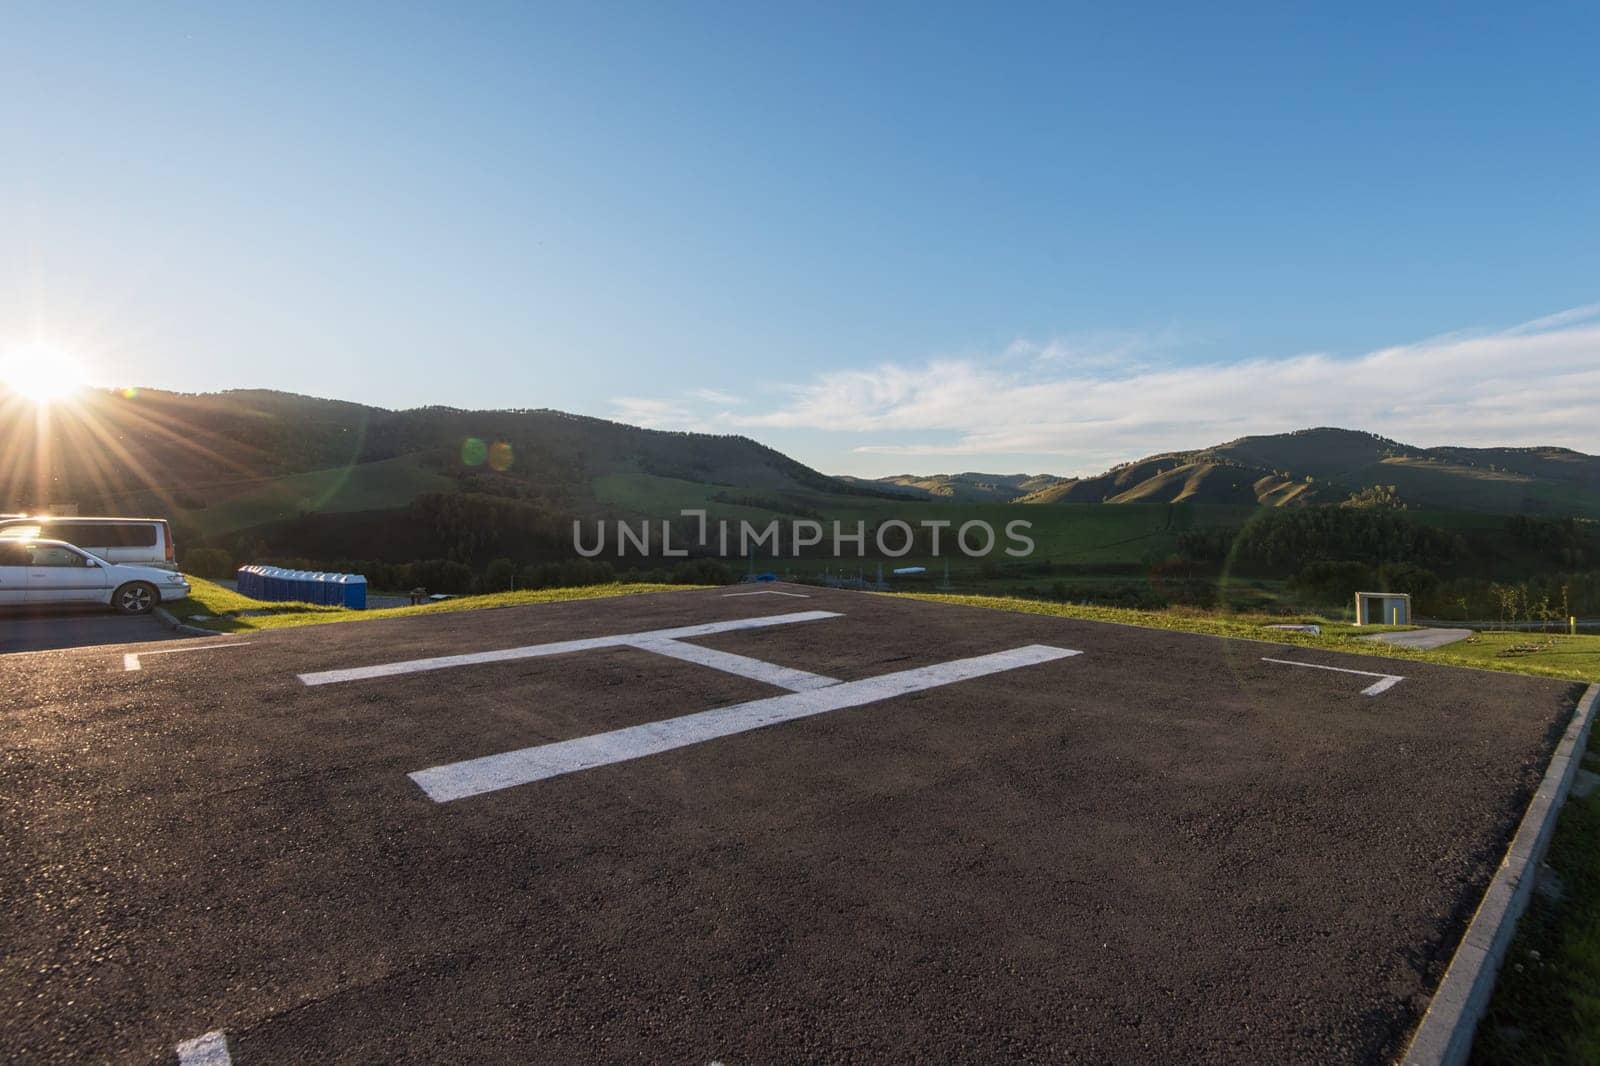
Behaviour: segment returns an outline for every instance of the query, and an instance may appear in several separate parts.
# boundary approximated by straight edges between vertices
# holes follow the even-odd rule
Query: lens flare
[[[47,345],[31,344],[11,350],[0,362],[0,382],[8,391],[42,406],[69,398],[86,385],[84,373],[76,361],[68,353]]]
[[[488,465],[497,472],[503,472],[509,469],[513,462],[513,452],[511,444],[504,442],[496,442],[488,449]]]
[[[463,442],[460,452],[461,461],[468,466],[478,466],[483,465],[488,457],[488,447],[482,439],[470,437]]]

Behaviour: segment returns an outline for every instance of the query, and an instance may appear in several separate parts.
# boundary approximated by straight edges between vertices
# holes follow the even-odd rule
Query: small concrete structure
[[[1355,592],[1356,625],[1410,624],[1411,612],[1411,599],[1410,594],[1378,592]]]

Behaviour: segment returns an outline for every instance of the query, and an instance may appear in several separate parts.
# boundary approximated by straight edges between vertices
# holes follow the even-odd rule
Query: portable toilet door
[[[349,609],[364,610],[366,606],[367,581],[363,575],[347,574],[340,576],[340,586],[342,605]]]

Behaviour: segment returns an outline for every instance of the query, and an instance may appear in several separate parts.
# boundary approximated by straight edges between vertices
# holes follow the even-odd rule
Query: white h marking
[[[443,803],[613,763],[630,760],[771,725],[874,702],[951,683],[1082,654],[1078,651],[1032,644],[1012,650],[921,667],[852,682],[840,682],[613,731],[425,769],[408,775],[435,801]]]
[[[180,648],[159,649],[135,653],[125,653],[123,659],[125,672],[142,671],[141,656],[169,654],[241,646],[248,643],[247,641],[237,641],[224,643],[199,645]]]
[[[225,1033],[219,1030],[207,1033],[199,1037],[179,1043],[175,1049],[180,1066],[231,1066],[231,1057],[228,1050]]]
[[[1345,668],[1262,657],[1262,661],[1286,665],[1352,674],[1362,676],[1379,678],[1379,681],[1362,690],[1362,695],[1375,696],[1387,690],[1405,679],[1404,676],[1357,670]]]
[[[645,647],[649,644],[739,630],[841,617],[840,613],[825,611],[806,611],[794,613],[708,623],[658,630],[557,642],[489,651],[404,661],[373,666],[330,670],[298,675],[303,684],[312,686],[430,671],[468,665],[516,660],[619,646]]]

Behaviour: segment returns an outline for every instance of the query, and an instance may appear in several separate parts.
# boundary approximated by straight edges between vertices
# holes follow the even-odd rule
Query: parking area
[[[0,654],[174,639],[176,633],[151,615],[121,616],[104,607],[49,606],[36,608],[0,607]]]
[[[24,1060],[225,1062],[942,1060],[1382,1062],[1394,1058],[1427,1002],[1576,702],[1577,686],[1532,678],[839,591],[783,586],[688,591],[180,641],[128,664],[133,648],[87,648],[0,658],[0,914],[0,1048]]]

